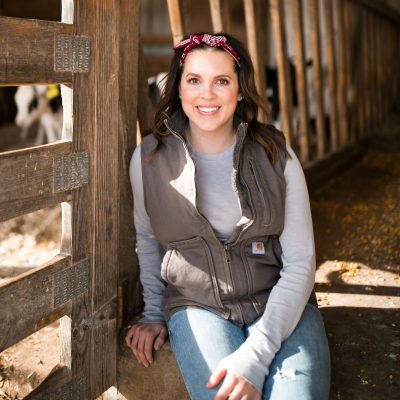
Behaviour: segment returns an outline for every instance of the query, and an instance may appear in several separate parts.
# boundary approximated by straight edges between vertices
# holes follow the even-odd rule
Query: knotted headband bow
[[[203,34],[199,35],[193,34],[189,38],[178,43],[173,49],[177,49],[184,48],[180,61],[179,66],[181,67],[187,55],[193,48],[202,44],[203,43],[211,47],[221,47],[230,54],[240,67],[240,58],[236,51],[229,45],[226,36],[215,36],[207,34]]]

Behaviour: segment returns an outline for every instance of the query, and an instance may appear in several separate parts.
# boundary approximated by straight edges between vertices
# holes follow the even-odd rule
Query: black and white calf
[[[38,124],[38,129],[34,145],[40,145],[46,142],[50,143],[61,139],[62,123],[63,119],[61,97],[59,85],[34,85],[32,86],[22,86],[18,87],[14,98],[17,108],[17,114],[15,120],[15,124],[22,129],[21,134],[21,141],[26,140],[29,129],[37,120]]]

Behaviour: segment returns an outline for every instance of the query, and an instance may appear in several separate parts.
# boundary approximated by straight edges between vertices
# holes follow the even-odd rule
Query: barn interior
[[[318,1],[320,53],[315,52],[315,26],[308,7],[315,0],[231,0],[227,1],[165,0],[120,1],[137,10],[132,21],[123,20],[128,32],[136,32],[129,24],[139,24],[138,34],[133,38],[137,51],[130,48],[134,75],[126,79],[135,95],[126,108],[124,133],[128,138],[119,138],[119,168],[123,171],[140,136],[151,123],[152,114],[160,95],[156,82],[159,74],[168,70],[174,44],[181,33],[218,31],[213,6],[223,4],[223,27],[251,47],[256,41],[257,47],[252,56],[260,71],[258,84],[269,103],[270,121],[284,130],[301,160],[310,189],[318,258],[316,289],[319,304],[327,326],[332,358],[332,387],[330,399],[397,399],[399,391],[400,308],[399,191],[400,120],[399,97],[400,2],[396,0],[342,0]],[[20,341],[11,339],[8,328],[0,328],[0,338],[7,338],[0,350],[0,400],[29,398],[106,399],[189,399],[168,344],[157,355],[155,365],[144,370],[134,360],[123,340],[128,325],[134,323],[142,308],[137,261],[133,255],[134,235],[132,226],[130,189],[125,175],[118,203],[125,201],[126,206],[119,216],[118,246],[130,247],[119,251],[122,266],[118,272],[118,304],[124,307],[118,326],[114,313],[105,308],[104,314],[113,321],[116,354],[107,353],[111,360],[102,377],[96,376],[93,391],[86,378],[80,381],[79,368],[71,360],[79,350],[79,341],[66,362],[65,343],[73,334],[73,328],[61,311],[27,329]],[[18,87],[33,87],[36,82],[9,81],[0,70],[0,178],[0,202],[5,204],[0,222],[0,298],[11,311],[17,302],[8,298],[19,278],[27,279],[44,265],[61,264],[60,250],[63,246],[62,232],[70,212],[64,204],[71,201],[71,189],[62,202],[14,211],[8,204],[13,201],[19,207],[18,196],[10,197],[6,187],[13,184],[7,163],[22,152],[41,151],[43,145],[67,146],[66,140],[81,151],[86,145],[65,135],[53,138],[46,133],[39,135],[40,121],[36,120],[25,129],[16,124],[17,113],[16,94]],[[0,0],[0,24],[10,18],[64,23],[61,9],[69,0]],[[294,2],[302,5],[304,24],[304,72],[309,104],[307,124],[301,114],[302,95],[299,86],[293,7]],[[334,59],[336,80],[330,93],[332,61],[329,57],[328,29],[324,12],[328,4],[336,10],[332,18],[335,44]],[[341,50],[340,43],[346,43],[347,80],[341,93]],[[338,9],[344,3],[347,36],[340,38]],[[5,45],[7,41],[0,26],[0,69],[7,65]],[[277,28],[274,24],[279,3],[284,3],[287,19]],[[277,40],[277,29],[285,32],[287,43],[283,52]],[[321,59],[320,84],[316,78],[316,55]],[[116,0],[100,0],[100,8],[118,4]],[[3,310],[4,319],[10,326],[16,319]],[[332,103],[336,104],[336,125],[332,125]],[[172,18],[178,8],[182,18],[178,24]],[[96,333],[94,323],[87,329],[94,338]],[[277,107],[282,117],[271,120]],[[249,4],[255,4],[256,13],[249,14]],[[39,82],[47,87],[56,82]],[[124,83],[120,83],[119,93],[124,92]],[[72,80],[63,86],[71,89]],[[320,110],[321,98],[326,107]],[[291,80],[290,90],[284,84]]]

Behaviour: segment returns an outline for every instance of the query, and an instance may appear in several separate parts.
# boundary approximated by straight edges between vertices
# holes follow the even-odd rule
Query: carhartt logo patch
[[[255,254],[265,254],[265,250],[264,243],[262,242],[252,242],[252,253]]]

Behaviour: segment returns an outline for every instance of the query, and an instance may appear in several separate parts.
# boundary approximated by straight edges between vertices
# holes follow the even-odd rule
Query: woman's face
[[[179,91],[181,96],[182,107],[189,120],[192,134],[198,132],[218,134],[232,131],[233,117],[237,105],[239,94],[239,87],[237,74],[234,69],[234,60],[227,52],[210,49],[198,49],[190,52],[186,58],[183,67]]]

